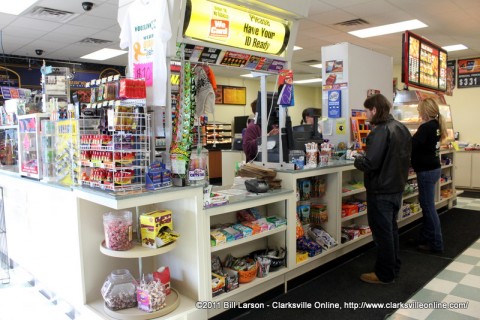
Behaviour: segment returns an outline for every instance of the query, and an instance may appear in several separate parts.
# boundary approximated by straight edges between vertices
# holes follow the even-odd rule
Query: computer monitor
[[[234,134],[242,134],[243,129],[247,127],[247,123],[249,116],[235,116],[234,119]]]
[[[321,133],[314,131],[313,125],[307,124],[292,127],[292,135],[293,145],[290,145],[289,148],[291,150],[301,150],[305,151],[305,144],[308,143],[313,142],[322,144],[323,140]]]

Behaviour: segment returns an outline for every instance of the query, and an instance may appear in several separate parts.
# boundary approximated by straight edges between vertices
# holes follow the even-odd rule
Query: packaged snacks
[[[241,224],[235,224],[231,227],[241,232],[243,236],[243,237],[247,237],[252,235],[252,229]]]
[[[317,223],[315,224],[324,223],[328,221],[328,216],[327,205],[323,204],[312,204],[310,207],[310,219],[312,223]]]
[[[142,240],[142,246],[152,248],[157,248],[157,243],[156,239],[162,229],[167,229],[173,230],[173,226],[172,213],[170,210],[159,210],[151,212],[142,214],[140,217],[140,229]]]
[[[168,266],[163,266],[159,268],[153,274],[153,279],[160,282],[164,285],[165,291],[165,292],[168,296],[171,292],[170,281],[170,271]]]
[[[217,246],[221,244],[226,243],[227,241],[225,234],[222,233],[219,229],[215,229],[210,231],[210,236],[213,241],[214,239],[215,245],[216,246]]]

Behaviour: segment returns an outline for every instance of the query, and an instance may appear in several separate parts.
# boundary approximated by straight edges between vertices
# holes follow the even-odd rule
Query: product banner
[[[25,89],[16,88],[8,87],[1,87],[1,91],[2,95],[5,100],[10,99],[24,99],[31,96],[31,90]]]
[[[341,90],[331,90],[329,91],[328,92],[328,117],[331,118],[340,118],[341,116]]]
[[[459,59],[457,63],[458,67],[458,88],[463,88],[480,87],[480,58],[472,58],[470,59]]]

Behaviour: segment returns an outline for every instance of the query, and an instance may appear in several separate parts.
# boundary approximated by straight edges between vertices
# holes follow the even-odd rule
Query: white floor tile
[[[457,283],[445,280],[434,278],[423,288],[428,289],[434,291],[445,293],[447,294],[450,293],[457,284]]]
[[[398,309],[395,313],[395,314],[399,314],[405,316],[415,319],[426,319],[430,314],[433,310],[431,309]],[[408,300],[408,302],[412,302],[415,300]]]
[[[466,251],[462,254],[475,257],[479,257],[480,259],[480,250],[478,249],[470,248],[466,250],[464,250]]]
[[[469,286],[475,287],[476,288],[480,288],[480,276],[472,275],[469,274],[465,276],[459,283]],[[480,301],[480,296],[479,299]],[[479,314],[480,316],[480,313]]]
[[[468,273],[472,270],[474,266],[470,264],[463,263],[454,261],[455,262],[450,263],[446,268],[446,270],[449,270],[467,274]]]
[[[468,305],[466,309],[459,309],[461,308],[455,309],[452,308],[448,310],[458,313],[470,316],[478,319],[478,318],[480,314],[480,302],[471,300],[456,296],[451,295],[447,295],[443,300],[443,302],[452,303],[461,303],[468,302]]]

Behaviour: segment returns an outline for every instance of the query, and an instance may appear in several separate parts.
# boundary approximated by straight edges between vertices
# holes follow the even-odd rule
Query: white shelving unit
[[[135,320],[143,320],[157,318],[168,314],[176,309],[180,303],[180,294],[173,288],[171,288],[171,292],[166,299],[166,306],[159,310],[151,313],[147,313],[136,308],[132,308],[115,311],[111,310],[104,306],[104,312],[109,316],[116,319]],[[140,243],[135,243],[132,249],[124,251],[117,251],[108,249],[105,245],[105,240],[100,245],[100,252],[108,256],[119,258],[136,258],[139,262],[139,276],[141,276],[142,270],[141,271],[142,262],[142,258],[151,257],[169,252],[175,249],[176,245],[176,242],[171,243],[163,247],[155,249],[142,247]]]
[[[134,195],[119,196],[110,194],[104,191],[78,188],[74,190],[79,202],[79,215],[81,234],[81,253],[84,264],[83,281],[85,289],[86,307],[102,319],[186,319],[186,314],[195,314],[200,319],[206,318],[206,310],[199,310],[195,308],[195,302],[207,300],[206,293],[209,286],[204,280],[206,260],[204,250],[204,244],[199,241],[201,228],[203,224],[202,207],[203,199],[203,189],[198,187],[183,187],[166,189]],[[171,274],[171,287],[175,289],[167,298],[167,307],[151,314],[135,309],[122,310],[118,313],[105,309],[103,299],[100,294],[100,288],[105,278],[113,269],[126,268],[133,274],[153,272],[161,266],[169,266]],[[132,249],[125,251],[113,251],[105,247],[102,223],[102,212],[107,212],[113,210],[128,210],[141,213],[155,210],[168,209],[172,211],[173,225],[175,230],[181,235],[177,241],[161,248],[154,249],[142,247],[138,242]]]
[[[277,177],[282,180],[282,189],[250,197],[232,196],[228,205],[203,209],[203,189],[199,187],[168,188],[157,191],[117,195],[98,189],[71,187],[52,190],[55,186],[1,173],[0,186],[6,190],[5,195],[6,218],[12,229],[12,258],[28,268],[43,283],[49,284],[49,289],[64,297],[90,319],[115,319],[104,310],[104,302],[100,292],[101,285],[113,269],[127,268],[135,275],[139,274],[140,269],[151,272],[162,266],[169,266],[171,273],[171,285],[179,295],[178,306],[167,315],[158,315],[158,319],[180,320],[207,319],[225,310],[223,309],[208,310],[195,308],[196,301],[242,302],[271,289],[281,287],[288,291],[289,281],[372,241],[372,234],[366,234],[341,244],[341,231],[343,226],[353,224],[367,224],[367,215],[364,211],[351,216],[341,217],[341,201],[352,196],[363,200],[367,193],[361,188],[354,194],[341,191],[348,181],[363,181],[362,173],[347,161],[338,161],[329,166],[315,169],[278,171]],[[136,245],[133,249],[123,252],[112,251],[104,247],[103,213],[113,210],[128,210],[141,213],[162,209],[172,210],[173,227],[181,236],[176,242],[160,249],[149,249]],[[319,176],[326,184],[324,195],[314,199],[327,207],[329,220],[321,225],[336,241],[337,245],[297,263],[296,258],[296,237],[297,181]],[[258,278],[231,291],[213,297],[211,289],[211,254],[224,257],[228,254],[238,257],[266,247],[274,248],[282,246],[287,250],[285,266],[269,273],[266,278]],[[287,219],[287,225],[240,240],[212,247],[210,243],[210,226],[217,223],[236,222],[236,211],[256,207],[263,216],[278,215]],[[440,198],[440,189],[456,185],[452,173],[452,183],[439,184],[437,206],[447,206],[454,202],[455,196]],[[58,245],[61,251],[45,252],[39,258],[37,253],[59,238],[63,239]],[[403,226],[421,217],[420,211],[398,220],[399,226]],[[441,170],[446,174],[455,167],[446,163]],[[60,218],[68,228],[59,230],[56,226]],[[452,156],[454,151],[446,150],[441,152],[443,158]],[[66,269],[71,277],[69,282],[62,281]],[[415,200],[414,196],[404,201]]]
[[[229,204],[224,206],[210,208],[205,210],[205,229],[204,242],[209,249],[211,255],[219,256],[223,263],[227,254],[231,254],[235,257],[239,257],[247,255],[253,251],[267,248],[272,249],[287,248],[287,238],[290,238],[290,225],[294,220],[288,220],[287,213],[287,209],[292,200],[293,192],[288,190],[277,190],[271,191],[265,194],[241,196],[237,196],[231,199]],[[240,239],[224,243],[217,246],[210,246],[210,226],[220,223],[236,223],[236,211],[251,208],[257,208],[260,213],[263,217],[270,216],[282,217],[287,219],[287,226],[283,225],[271,230],[262,232]],[[240,302],[245,301],[256,295],[260,294],[266,291],[284,281],[283,275],[289,270],[288,263],[286,267],[282,267],[274,271],[270,271],[266,277],[261,278],[257,278],[248,283],[240,283],[238,288],[213,297],[210,289],[207,300],[214,301],[221,301],[234,300]],[[225,309],[208,309],[208,318],[226,310]],[[209,282],[211,281],[211,262],[209,258],[206,275]],[[289,254],[287,249],[287,258]]]

